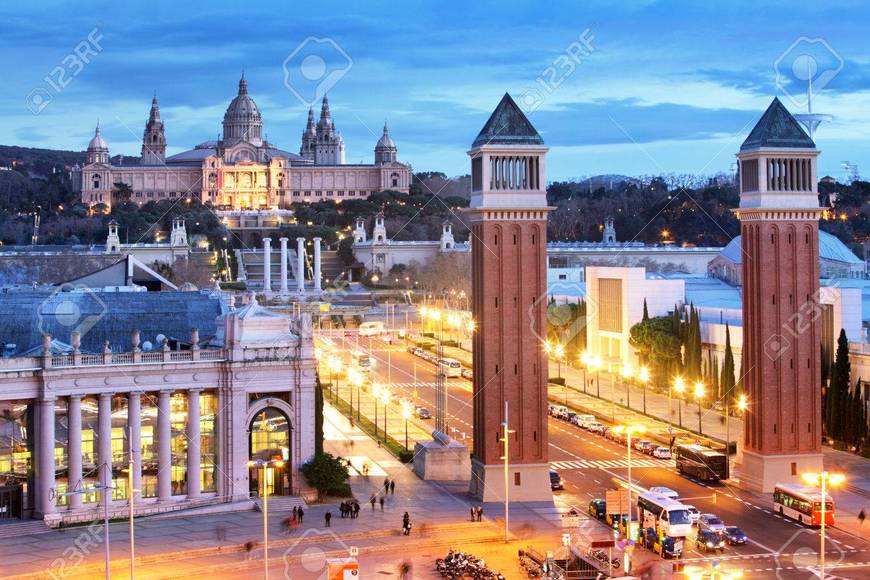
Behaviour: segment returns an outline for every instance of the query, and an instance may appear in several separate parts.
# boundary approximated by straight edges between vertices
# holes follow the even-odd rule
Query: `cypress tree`
[[[323,427],[324,423],[323,408],[324,403],[323,392],[319,374],[316,375],[315,394],[315,455],[321,455],[323,452],[324,436]]]
[[[735,394],[735,389],[734,360],[730,336],[730,327],[726,322],[726,339],[724,359],[720,382],[720,385],[723,395],[729,403],[734,400]]]
[[[841,330],[837,343],[835,360],[831,368],[831,378],[828,398],[832,399],[828,417],[829,421],[830,431],[833,438],[842,440],[846,438],[846,417],[851,414],[850,377],[850,368],[848,342],[844,329]]]
[[[649,320],[649,316],[647,303],[646,298],[644,298],[643,303],[643,312],[642,321],[645,322]]]

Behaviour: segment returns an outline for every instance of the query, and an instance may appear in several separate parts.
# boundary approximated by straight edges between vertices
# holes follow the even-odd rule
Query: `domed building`
[[[408,193],[411,180],[411,167],[397,160],[397,148],[386,127],[375,148],[373,164],[346,164],[345,159],[345,144],[331,114],[327,96],[323,98],[319,120],[315,122],[313,110],[309,111],[298,154],[281,149],[266,139],[262,114],[248,90],[248,81],[242,74],[237,92],[224,113],[221,138],[200,143],[194,148],[166,157],[165,124],[161,118],[157,96],[153,97],[149,117],[143,134],[142,155],[137,163],[111,163],[109,149],[98,125],[88,146],[85,166],[72,168],[73,187],[81,194],[82,202],[89,205],[112,205],[114,184],[125,183],[132,191],[132,201],[139,203],[195,196],[221,210],[234,212],[252,210],[282,210],[297,202],[367,198],[372,193],[388,189]]]

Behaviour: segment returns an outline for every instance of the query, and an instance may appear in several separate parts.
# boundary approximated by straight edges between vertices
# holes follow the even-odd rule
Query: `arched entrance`
[[[291,476],[291,444],[292,430],[291,425],[286,414],[278,408],[267,406],[256,412],[249,426],[249,459],[254,460],[283,460],[284,466],[280,468],[269,468],[266,482],[269,495],[288,495],[292,493]],[[259,494],[262,489],[262,483],[263,469],[258,467],[251,467],[249,480],[251,494]]]

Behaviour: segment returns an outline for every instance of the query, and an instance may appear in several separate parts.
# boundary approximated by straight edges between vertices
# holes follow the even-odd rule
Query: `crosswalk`
[[[627,459],[620,459],[618,460],[588,460],[558,461],[550,463],[551,467],[556,470],[588,469],[605,468],[628,468],[628,463]],[[632,468],[666,467],[673,467],[673,462],[663,460],[642,458],[644,459],[633,459],[631,463]]]

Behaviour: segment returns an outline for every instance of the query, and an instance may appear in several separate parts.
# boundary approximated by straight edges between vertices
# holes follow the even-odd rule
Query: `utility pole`
[[[504,402],[504,419],[502,423],[502,439],[504,446],[504,454],[502,458],[504,462],[504,499],[505,521],[505,544],[509,543],[509,438],[509,434],[516,432],[509,429],[508,420],[509,405],[507,399]]]

